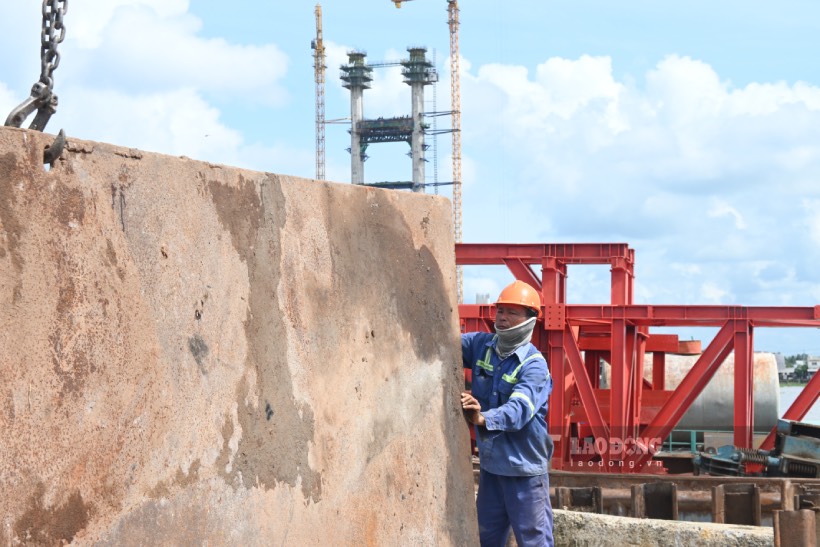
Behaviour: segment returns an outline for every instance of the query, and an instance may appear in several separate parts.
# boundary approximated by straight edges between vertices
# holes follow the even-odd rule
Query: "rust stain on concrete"
[[[89,520],[91,509],[85,504],[78,490],[73,491],[62,505],[55,507],[47,507],[44,502],[45,490],[44,484],[40,483],[30,499],[26,510],[14,524],[14,531],[22,543],[29,545],[58,545],[71,542],[77,533],[85,527]]]
[[[236,190],[210,181],[209,186],[221,222],[229,229],[235,249],[247,264],[250,284],[249,303],[244,329],[250,342],[248,364],[253,369],[258,382],[257,403],[244,404],[245,390],[239,392],[238,402],[240,406],[239,421],[243,434],[238,447],[238,456],[233,474],[243,477],[247,486],[257,484],[269,489],[280,483],[295,487],[299,481],[304,498],[315,503],[321,499],[321,475],[312,469],[308,461],[309,444],[314,436],[313,412],[311,407],[295,400],[287,358],[280,348],[287,338],[274,288],[280,281],[276,262],[270,258],[281,255],[280,242],[271,236],[274,230],[284,225],[285,207],[276,176],[269,176],[257,188],[240,176]],[[267,195],[271,210],[266,213],[260,194]],[[268,232],[260,232],[260,225],[266,225]]]
[[[77,188],[71,188],[58,183],[56,190],[57,207],[56,212],[60,224],[66,227],[75,228],[82,224],[85,216],[85,206],[83,192]]]
[[[246,262],[253,253],[253,244],[256,240],[264,212],[255,182],[246,179],[240,174],[237,187],[232,187],[213,180],[208,182],[208,186],[221,223],[230,233],[235,249]]]
[[[0,155],[0,221],[6,238],[0,239],[0,259],[10,256],[11,263],[17,275],[14,286],[12,303],[19,301],[22,281],[19,276],[22,270],[24,261],[19,249],[19,244],[23,228],[15,213],[16,208],[13,199],[14,195],[13,188],[14,182],[17,178],[16,156],[10,152]]]

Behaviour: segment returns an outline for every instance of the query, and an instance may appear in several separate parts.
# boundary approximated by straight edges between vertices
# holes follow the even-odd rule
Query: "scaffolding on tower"
[[[459,43],[458,33],[459,25],[459,10],[457,0],[448,0],[448,23],[450,34],[450,68],[451,90],[452,128],[452,171],[453,199],[452,203],[453,211],[454,238],[457,245],[462,242],[462,193],[460,115],[460,86]],[[460,264],[457,268],[457,288],[458,302],[463,304],[463,270]]]
[[[314,52],[314,65],[316,92],[315,132],[316,136],[316,170],[315,179],[320,180],[325,180],[325,71],[326,67],[325,60],[325,52],[322,34],[322,14],[321,5],[317,3],[315,8],[316,26],[316,36],[311,45]]]

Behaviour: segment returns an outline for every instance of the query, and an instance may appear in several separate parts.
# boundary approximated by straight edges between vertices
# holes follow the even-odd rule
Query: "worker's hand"
[[[463,413],[466,420],[470,423],[480,426],[485,426],[486,421],[480,410],[480,403],[468,392],[465,391],[461,393],[461,401]]]

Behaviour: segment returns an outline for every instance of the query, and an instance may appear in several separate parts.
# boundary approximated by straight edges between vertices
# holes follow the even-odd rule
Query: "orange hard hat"
[[[520,280],[516,280],[502,290],[495,304],[496,306],[500,304],[506,304],[522,306],[530,309],[536,312],[540,318],[541,312],[541,300],[539,292],[530,285]]]

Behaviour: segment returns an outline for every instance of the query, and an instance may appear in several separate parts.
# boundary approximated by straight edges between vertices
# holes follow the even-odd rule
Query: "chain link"
[[[43,0],[42,9],[43,19],[41,37],[41,72],[40,81],[50,89],[54,88],[52,74],[59,64],[60,56],[57,47],[63,40],[65,36],[65,28],[63,24],[63,20],[67,7],[67,0]]]
[[[41,63],[41,70],[40,79],[32,86],[31,95],[11,112],[5,122],[5,126],[20,127],[25,119],[36,109],[37,113],[29,128],[35,130],[42,131],[50,118],[56,111],[58,102],[57,96],[53,94],[53,72],[59,66],[60,56],[57,47],[63,40],[65,36],[65,29],[63,21],[67,8],[68,0],[42,0]]]

